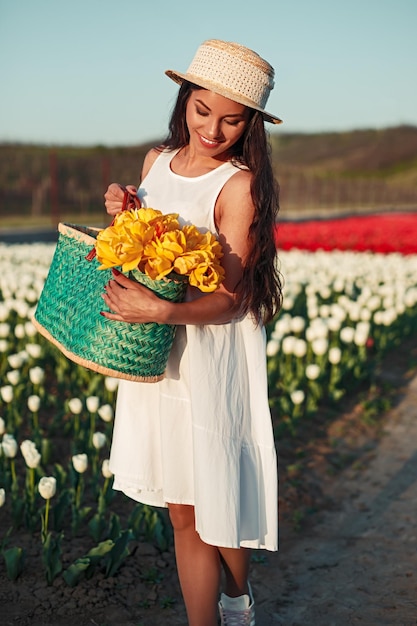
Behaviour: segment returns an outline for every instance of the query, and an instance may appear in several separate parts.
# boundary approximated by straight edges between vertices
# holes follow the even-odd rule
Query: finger
[[[126,289],[131,288],[138,284],[137,283],[128,278],[122,273],[118,270],[112,267],[113,282],[115,282],[120,286]]]
[[[101,316],[111,320],[118,321],[124,321],[122,317],[120,315],[113,313],[105,311],[101,311],[100,314]]]

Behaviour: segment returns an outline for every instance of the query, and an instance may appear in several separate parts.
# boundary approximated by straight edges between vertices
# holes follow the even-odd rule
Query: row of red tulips
[[[353,216],[329,219],[321,219],[293,222],[281,221],[277,228],[276,238],[278,249],[287,250],[295,248],[312,251],[321,249],[327,251],[335,249],[344,250],[367,251],[386,254],[396,252],[403,254],[417,254],[417,213],[394,213]]]

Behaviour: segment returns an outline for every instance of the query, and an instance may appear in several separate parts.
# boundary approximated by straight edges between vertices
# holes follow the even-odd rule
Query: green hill
[[[275,131],[270,135],[274,166],[281,188],[281,205],[282,215],[338,212],[370,210],[417,209],[417,127],[402,126],[378,130],[363,130],[309,134]],[[127,147],[88,147],[32,145],[0,143],[0,227],[13,226],[19,218],[24,218],[27,223],[36,224],[46,220],[55,222],[65,219],[91,219],[103,214],[103,194],[109,182],[138,183],[144,154],[152,144]]]

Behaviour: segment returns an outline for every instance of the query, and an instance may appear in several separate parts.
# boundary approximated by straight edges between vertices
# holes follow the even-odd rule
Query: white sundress
[[[267,394],[265,331],[248,315],[242,319],[219,325],[179,326],[169,359],[165,379],[156,383],[144,383],[121,380],[119,385],[110,462],[110,467],[115,476],[114,487],[138,502],[163,507],[170,503],[195,505],[196,531],[204,542],[221,547],[278,549],[278,524],[277,461]],[[238,169],[229,162],[201,176],[190,178],[177,175],[171,169],[170,164],[177,151],[165,151],[160,154],[142,183],[138,192],[142,205],[163,211],[179,213],[182,223],[193,223],[201,230],[215,232],[214,215],[215,202],[224,184]]]

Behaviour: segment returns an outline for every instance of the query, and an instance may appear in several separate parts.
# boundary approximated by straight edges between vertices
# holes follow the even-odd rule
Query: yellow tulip
[[[212,292],[216,290],[219,284],[224,278],[224,269],[219,265],[211,265],[208,263],[200,263],[190,274],[190,280],[189,278],[190,285],[197,287],[204,292]]]
[[[193,225],[186,225],[180,229],[178,214],[173,213],[164,215],[161,211],[150,208],[141,208],[122,212],[115,217],[113,224],[98,234],[96,245],[97,258],[100,263],[99,269],[107,269],[119,265],[124,272],[137,268],[152,278],[158,280],[173,272],[189,277],[190,283],[205,292],[214,291],[224,278],[224,271],[218,260],[223,256],[221,246],[216,237],[209,231],[202,233]]]

